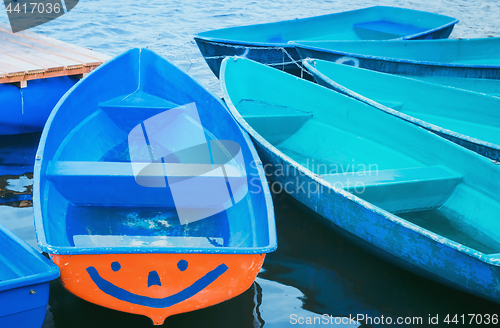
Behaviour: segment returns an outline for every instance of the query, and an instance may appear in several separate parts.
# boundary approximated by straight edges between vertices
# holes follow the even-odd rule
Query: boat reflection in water
[[[36,149],[40,138],[41,132],[13,135],[0,135],[0,223],[4,225],[34,248],[39,250],[36,239],[33,223],[32,196],[33,170]]]

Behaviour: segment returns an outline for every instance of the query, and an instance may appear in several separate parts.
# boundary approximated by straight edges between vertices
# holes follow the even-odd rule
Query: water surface
[[[500,314],[500,306],[427,280],[395,267],[342,239],[300,208],[287,195],[274,195],[278,233],[278,250],[267,256],[263,269],[253,286],[242,295],[216,306],[185,314],[176,315],[166,320],[164,327],[294,327],[292,318],[312,318],[326,314],[336,317],[363,315],[373,317],[382,316],[420,318],[439,315],[441,321],[447,314],[458,315],[471,313]],[[146,47],[157,52],[197,79],[211,91],[221,96],[218,81],[203,60],[192,38],[192,34],[211,29],[305,17],[378,5],[399,6],[453,16],[462,21],[454,28],[451,38],[500,37],[500,5],[499,1],[453,0],[391,0],[370,1],[366,0],[337,1],[269,0],[256,1],[242,0],[196,0],[176,1],[154,0],[81,0],[77,6],[67,14],[32,31],[114,56],[134,47]],[[29,181],[39,134],[21,136],[0,138],[0,200],[9,198],[9,202],[0,203],[0,221],[36,248]],[[152,327],[148,318],[111,310],[91,304],[72,295],[56,281],[51,283],[51,295],[46,319],[43,328],[71,328]],[[7,23],[6,13],[0,10],[0,21]],[[399,326],[424,327],[420,323]]]

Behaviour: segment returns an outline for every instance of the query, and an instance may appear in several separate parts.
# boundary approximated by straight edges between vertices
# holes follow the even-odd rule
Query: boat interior
[[[262,191],[263,184],[247,139],[220,102],[176,68],[154,53],[137,49],[121,56],[84,80],[68,97],[55,114],[48,132],[54,138],[47,137],[43,152],[44,160],[40,176],[43,221],[47,243],[55,247],[76,247],[82,249],[91,249],[97,247],[142,247],[146,252],[148,247],[168,249],[188,247],[200,251],[217,252],[224,248],[256,248],[269,246],[270,240],[269,202]],[[114,72],[113,68],[123,70],[124,88],[104,93],[99,92],[100,85]],[[141,63],[140,71],[136,70],[137,62]],[[75,104],[85,104],[76,109]],[[158,90],[161,84],[166,90]],[[185,90],[191,90],[187,97]]]
[[[397,76],[330,62],[318,60],[308,62],[322,74],[336,83],[362,96],[375,101],[387,107],[443,128],[468,136],[494,144],[500,145],[500,112],[492,109],[500,107],[500,99],[435,85],[401,78]],[[334,88],[338,86],[331,84]]]
[[[495,254],[500,252],[500,209],[499,198],[491,179],[499,176],[490,161],[461,148],[422,129],[346,96],[245,59],[227,59],[223,65],[224,94],[242,117],[260,136],[282,153],[304,167],[305,171],[320,175],[326,186],[345,190],[405,220],[439,235],[483,253]],[[277,167],[273,173],[279,177],[282,173],[289,182],[294,173],[299,178],[304,173]],[[244,75],[245,83],[240,82]]]
[[[16,280],[20,281],[21,278],[30,277],[34,278],[37,275],[45,275],[50,268],[47,263],[37,258],[36,257],[35,249],[31,252],[26,249],[23,245],[14,240],[3,231],[5,228],[0,226],[0,246],[2,250],[0,254],[0,263],[2,263],[0,267],[0,291],[3,291],[3,285],[9,288],[10,284],[16,283]]]
[[[487,94],[497,97],[500,97],[500,80],[473,78],[450,77],[432,76],[415,76],[411,75],[406,77],[408,77],[416,79],[427,82],[464,89]]]
[[[378,40],[398,38],[409,35],[418,34],[451,23],[454,19],[444,16],[399,8],[377,6],[359,10],[338,13],[316,17],[267,24],[261,24],[210,31],[197,34],[201,37],[214,38],[252,42],[284,43],[293,40]],[[418,22],[418,25],[412,25],[407,22]]]

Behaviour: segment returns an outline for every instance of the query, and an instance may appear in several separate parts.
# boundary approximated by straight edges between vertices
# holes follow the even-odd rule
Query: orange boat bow
[[[264,262],[265,254],[105,254],[101,255],[51,255],[52,260],[58,265],[61,271],[60,280],[67,290],[83,299],[102,306],[121,311],[148,316],[155,325],[161,325],[168,316],[211,306],[232,298],[242,293],[250,287]]]

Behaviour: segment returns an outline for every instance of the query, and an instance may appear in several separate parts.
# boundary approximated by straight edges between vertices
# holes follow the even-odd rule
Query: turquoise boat
[[[270,23],[227,28],[203,32],[193,36],[209,67],[218,78],[221,63],[223,58],[236,55],[245,57],[297,75],[301,73],[299,64],[300,58],[294,46],[287,42],[294,40],[374,40],[397,39],[433,39],[448,38],[458,20],[447,16],[403,8],[375,6],[361,9],[307,18]]]
[[[423,129],[364,103],[316,84],[243,58],[227,58],[222,62],[220,82],[225,101],[232,113],[252,138],[268,175],[272,180],[269,187],[276,192],[282,190],[316,213],[334,230],[376,254],[410,271],[496,302],[500,302],[500,196],[497,189],[500,178],[500,166],[490,160]]]
[[[375,41],[298,41],[293,43],[297,48],[301,58],[316,58],[387,73],[416,76],[427,76],[453,78],[500,79],[500,38],[477,38],[475,39],[420,40],[413,41],[399,40],[389,42]]]
[[[395,74],[405,77],[407,77],[423,81],[466,90],[482,93],[497,97],[500,97],[500,80],[489,79],[473,78],[452,77],[432,76],[406,75]]]
[[[305,59],[303,63],[305,68],[314,75],[315,81],[324,86],[352,97],[409,122],[413,123],[480,154],[496,161],[500,161],[500,102],[498,98],[476,93],[393,75],[320,60]]]

